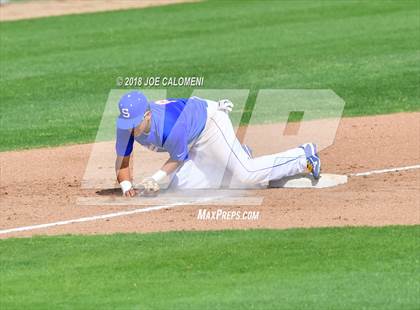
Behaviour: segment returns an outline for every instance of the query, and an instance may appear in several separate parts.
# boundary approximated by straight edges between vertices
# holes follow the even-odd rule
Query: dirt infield
[[[198,0],[109,0],[105,1],[93,0],[48,0],[32,1],[28,0],[23,2],[5,2],[0,9],[0,21],[6,21],[37,18],[43,17],[64,15],[86,13],[90,13],[104,11],[119,10],[135,8],[141,8],[187,2],[194,2]]]
[[[250,191],[251,196],[263,197],[263,203],[259,206],[198,206],[190,205],[113,218],[16,233],[2,234],[1,238],[16,236],[30,236],[34,234],[62,234],[69,233],[86,234],[125,232],[142,232],[180,230],[200,230],[232,228],[276,228],[361,225],[420,224],[420,169],[359,177],[351,177],[348,183],[334,188],[320,189],[271,189]],[[0,152],[1,165],[0,212],[0,230],[31,225],[40,224],[123,211],[144,208],[138,205],[112,206],[88,206],[77,204],[76,200],[81,197],[108,197],[118,195],[113,191],[82,190],[80,186],[92,145],[79,145],[14,152]],[[334,145],[321,152],[323,163],[323,171],[330,173],[347,174],[372,170],[420,164],[420,113],[403,113],[391,115],[356,118],[346,118],[341,121]],[[197,220],[199,208],[211,210],[222,209],[228,211],[260,211],[260,218],[256,220]]]

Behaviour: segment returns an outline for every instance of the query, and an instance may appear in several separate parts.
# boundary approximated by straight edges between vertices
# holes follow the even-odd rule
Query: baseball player
[[[233,103],[226,99],[217,102],[196,97],[186,98],[173,98],[156,101],[148,101],[144,94],[138,91],[132,91],[122,96],[118,104],[120,113],[116,122],[116,175],[124,196],[131,197],[138,195],[132,184],[131,166],[130,159],[135,141],[148,148],[155,151],[169,153],[169,158],[158,171],[141,182],[141,186],[146,193],[157,193],[164,181],[170,180],[170,187],[177,189],[192,189],[219,188],[223,185],[232,188],[248,188],[266,186],[270,180],[276,180],[305,172],[311,173],[316,180],[320,175],[321,163],[315,144],[311,143],[304,144],[296,148],[280,153],[253,158],[249,148],[242,145],[237,138],[231,121],[228,114],[233,109]],[[224,184],[227,172],[230,176],[228,184]]]

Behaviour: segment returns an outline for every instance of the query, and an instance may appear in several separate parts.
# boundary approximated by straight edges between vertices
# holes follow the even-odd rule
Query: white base
[[[317,181],[310,175],[298,175],[290,177],[284,178],[280,180],[271,181],[268,187],[271,188],[320,188],[333,187],[338,185],[347,183],[347,176],[345,175],[329,174],[323,173]]]

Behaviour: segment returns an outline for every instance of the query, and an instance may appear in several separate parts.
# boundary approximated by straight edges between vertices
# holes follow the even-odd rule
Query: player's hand
[[[139,187],[140,189],[140,195],[143,196],[155,196],[159,193],[160,189],[160,187],[157,181],[150,177],[149,178],[145,178],[141,183]]]
[[[232,102],[228,99],[223,99],[219,101],[218,102],[218,110],[219,110],[223,111],[227,113],[232,112],[232,110],[234,106]]]
[[[138,192],[134,189],[132,184],[131,181],[127,180],[125,180],[120,182],[121,189],[124,197],[132,197],[137,196]]]
[[[134,197],[138,195],[137,191],[133,188],[130,189],[122,194],[124,195],[122,196],[127,197]]]

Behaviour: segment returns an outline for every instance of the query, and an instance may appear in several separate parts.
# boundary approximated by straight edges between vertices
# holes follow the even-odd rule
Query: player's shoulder
[[[189,98],[168,98],[166,99],[158,100],[154,102],[155,104],[159,105],[163,105],[172,104],[181,103],[185,104],[187,102]]]
[[[170,98],[154,101],[154,103],[159,105],[174,104],[180,103],[182,104],[186,104],[192,102],[206,102],[205,100],[199,97],[195,96],[191,96],[191,97],[174,98]]]

